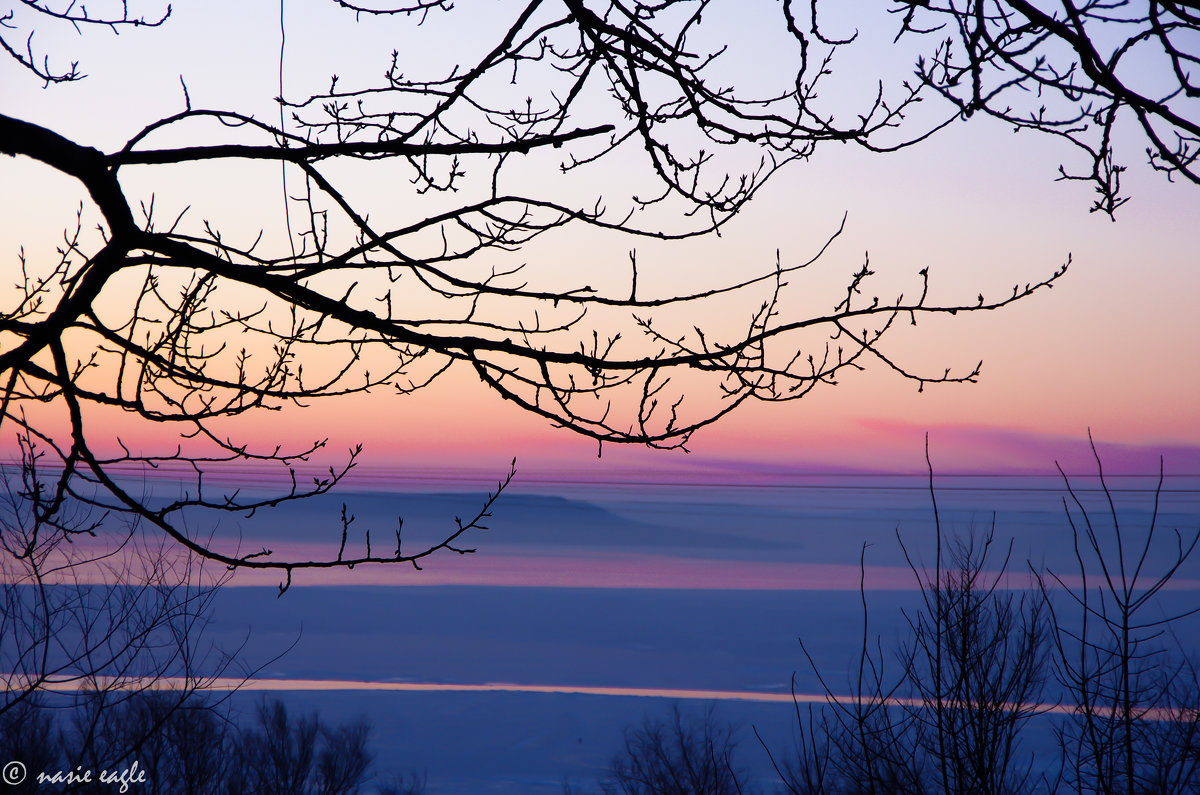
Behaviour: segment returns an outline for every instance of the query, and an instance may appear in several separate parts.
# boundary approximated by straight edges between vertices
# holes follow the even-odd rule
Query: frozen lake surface
[[[920,599],[895,537],[901,535],[919,566],[932,564],[934,534],[929,494],[921,479],[833,477],[796,489],[605,486],[564,489],[559,494],[513,491],[498,504],[488,531],[474,535],[475,556],[442,555],[420,572],[370,569],[332,576],[299,575],[281,599],[269,578],[239,577],[219,594],[211,637],[237,643],[249,634],[244,656],[287,702],[339,721],[364,714],[373,725],[379,770],[426,770],[431,793],[560,793],[563,779],[592,785],[620,746],[623,727],[668,713],[673,699],[655,690],[731,691],[779,696],[788,693],[793,672],[800,693],[819,696],[820,687],[799,646],[800,636],[833,689],[848,691],[848,671],[863,638],[858,563],[865,543],[870,629],[889,648],[904,632],[903,610],[915,611]],[[1028,585],[1026,560],[1070,573],[1074,556],[1061,485],[1050,478],[939,480],[938,503],[946,536],[996,527],[998,565],[1012,542],[1013,587]],[[247,546],[328,547],[343,500],[356,517],[354,528],[384,537],[402,514],[407,538],[432,537],[456,515],[467,516],[483,495],[449,491],[418,494],[371,492],[313,501],[221,530]],[[716,702],[719,714],[741,727],[743,766],[768,783],[771,764],[749,730],[754,725],[776,751],[793,742],[793,705],[722,698]],[[640,696],[558,692],[287,691],[289,679],[364,683],[475,686],[497,683],[530,687],[634,689]],[[1159,507],[1163,546],[1155,546],[1147,566],[1162,567],[1170,556],[1173,528],[1195,532],[1200,504],[1194,480],[1170,483]],[[1129,539],[1139,538],[1153,507],[1153,480],[1117,481],[1119,516]],[[1200,605],[1200,559],[1179,573],[1179,589],[1164,595],[1166,607]],[[1084,490],[1079,495],[1105,529],[1103,494]],[[684,708],[704,709],[704,698],[681,701]],[[237,703],[251,705],[258,695],[243,693]],[[1192,626],[1181,637],[1200,637]]]
[[[254,627],[244,658],[254,662],[297,640],[295,649],[256,675],[286,681],[320,679],[459,685],[497,683],[532,686],[634,688],[651,694],[639,697],[561,693],[499,692],[272,692],[302,708],[315,707],[339,721],[363,714],[373,723],[380,767],[426,769],[434,792],[559,792],[562,778],[593,782],[620,745],[623,728],[647,716],[665,716],[675,698],[652,694],[657,689],[745,692],[781,696],[789,692],[792,672],[802,693],[820,692],[796,639],[802,634],[834,685],[845,683],[844,672],[862,626],[857,594],[852,592],[646,589],[629,590],[446,586],[419,588],[297,587],[280,599],[267,588],[229,588],[220,594],[215,629],[232,640]],[[721,697],[718,713],[743,727],[746,766],[765,776],[770,763],[749,732],[751,725],[782,748],[791,742],[791,703],[757,703]],[[710,701],[684,698],[680,706],[699,711]],[[900,602],[915,607],[916,594],[904,593]],[[898,602],[889,598],[887,612],[895,618]],[[247,693],[238,697],[252,702],[259,695]]]

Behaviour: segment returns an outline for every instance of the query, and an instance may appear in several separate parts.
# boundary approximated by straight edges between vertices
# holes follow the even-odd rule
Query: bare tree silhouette
[[[297,717],[290,714],[281,701],[264,701],[259,704],[254,724],[242,728],[237,739],[238,768],[230,784],[230,792],[259,793],[265,795],[352,795],[360,790],[371,766],[372,756],[366,746],[371,727],[363,720],[334,727],[327,724],[314,712]]]
[[[90,692],[74,711],[57,711],[26,701],[0,716],[0,750],[25,764],[26,778],[18,783],[5,780],[10,792],[31,794],[50,786],[57,791],[99,795],[119,789],[122,784],[100,779],[104,769],[118,776],[127,771],[128,788],[154,795],[349,795],[365,791],[417,795],[426,790],[424,775],[408,774],[377,782],[370,749],[371,727],[363,718],[334,726],[314,711],[297,717],[278,700],[262,700],[249,717],[226,701],[207,693],[161,689],[136,692],[116,702],[106,701],[103,692]],[[53,781],[55,773],[76,772],[78,781]],[[38,772],[47,773],[53,780],[39,786]]]
[[[132,758],[152,765],[163,756],[163,744],[175,743],[179,766],[202,780],[218,762],[199,734],[216,731],[224,698],[200,699],[197,694],[219,678],[248,676],[236,649],[220,649],[205,635],[214,596],[229,572],[217,576],[205,571],[202,561],[156,533],[146,534],[130,516],[106,517],[69,497],[51,518],[42,513],[47,485],[37,449],[25,437],[20,465],[0,468],[0,664],[0,754],[32,771],[26,781],[14,784],[13,792],[38,791],[38,771],[73,770],[78,766],[98,772]],[[159,787],[153,791],[216,792],[211,789]]]
[[[1158,520],[1163,481],[1162,460],[1148,526],[1134,532],[1118,509],[1093,442],[1103,514],[1094,509],[1064,475],[1064,507],[1074,540],[1078,586],[1051,570],[1039,574],[1039,583],[1050,610],[1057,676],[1075,710],[1075,719],[1065,722],[1059,732],[1068,789],[1073,792],[1095,794],[1200,793],[1200,690],[1195,661],[1184,654],[1172,628],[1200,608],[1173,610],[1161,604],[1160,597],[1200,544],[1200,530],[1184,534],[1175,528],[1164,540]],[[1170,550],[1165,565],[1152,563],[1156,545]]]
[[[929,37],[937,43],[917,61],[916,80],[952,102],[964,118],[977,113],[990,115],[1020,130],[1033,130],[1064,138],[1084,154],[1089,166],[1081,170],[1060,166],[1060,179],[1091,181],[1098,195],[1092,210],[1112,215],[1128,198],[1122,195],[1120,176],[1125,169],[1115,154],[1122,117],[1137,125],[1150,165],[1170,177],[1200,184],[1197,158],[1200,154],[1200,88],[1195,73],[1200,61],[1200,7],[1195,2],[1106,0],[1035,2],[1028,0],[895,0],[893,7],[903,18],[897,38]]]
[[[130,786],[148,793],[179,793],[183,795],[218,795],[229,792],[228,784],[241,778],[231,740],[237,730],[229,717],[227,704],[199,691],[184,692],[167,688],[142,691],[114,702],[103,693],[93,692],[70,714],[70,722],[59,731],[58,746],[65,753],[67,770],[77,766],[93,771],[91,786],[79,787],[75,791],[100,793],[113,788],[99,781],[99,770],[131,771],[131,775],[143,780]]]
[[[1154,555],[1162,485],[1161,474],[1148,527],[1136,541],[1119,511],[1096,453],[1101,500],[1108,513],[1102,522],[1064,473],[1066,507],[1079,568],[1069,574],[1033,568],[1034,587],[1016,590],[1004,582],[1009,556],[996,568],[988,564],[995,531],[951,542],[945,551],[930,465],[930,489],[936,529],[935,561],[928,574],[909,557],[923,600],[916,615],[906,615],[910,639],[887,651],[867,633],[865,587],[863,582],[864,635],[848,696],[840,696],[808,657],[826,692],[828,707],[803,712],[796,701],[797,743],[790,757],[778,757],[758,736],[788,791],[796,795],[1077,793],[1091,795],[1150,795],[1200,792],[1200,700],[1196,665],[1173,633],[1179,621],[1199,609],[1171,612],[1156,602],[1195,550],[1198,534],[1173,532],[1166,561]],[[1034,748],[1027,731],[1036,719],[1058,738],[1057,754],[1049,747]],[[1053,684],[1060,686],[1050,699],[1045,695]]]
[[[104,691],[118,697],[154,687],[169,678],[183,694],[201,687],[212,678],[232,672],[233,658],[206,641],[203,631],[213,597],[224,577],[206,573],[196,561],[156,535],[148,538],[135,523],[118,535],[89,509],[68,500],[50,523],[39,511],[39,495],[44,487],[35,450],[26,446],[24,466],[3,470],[4,499],[0,511],[0,660],[0,714],[14,708],[40,691]]]
[[[787,1],[779,22],[792,36],[796,68],[776,94],[733,89],[718,75],[721,45],[692,50],[715,34],[704,4],[534,1],[516,7],[485,53],[439,73],[392,53],[382,83],[347,86],[337,79],[303,100],[281,98],[278,124],[230,110],[193,107],[185,89],[180,112],[147,122],[116,151],[100,151],[35,123],[0,113],[0,152],[32,159],[82,184],[100,216],[98,240],[84,234],[84,210],[53,262],[21,262],[17,292],[0,313],[0,421],[14,426],[57,460],[60,476],[38,509],[51,522],[69,496],[105,510],[130,514],[197,554],[231,567],[278,570],[287,588],[294,570],[418,562],[439,551],[470,552],[462,536],[481,525],[512,471],[472,518],[452,525],[440,542],[405,547],[399,528],[386,543],[349,543],[345,520],[337,555],[292,558],[210,542],[185,526],[184,517],[246,513],[331,490],[355,464],[357,449],[344,464],[308,481],[295,471],[326,443],[254,446],[227,423],[249,414],[378,388],[409,394],[456,367],[470,370],[500,398],[596,442],[675,447],[749,400],[787,401],[874,362],[918,384],[975,381],[980,367],[920,373],[881,347],[889,329],[924,315],[996,310],[1052,284],[1067,267],[1003,295],[935,305],[925,269],[910,293],[879,298],[868,291],[873,272],[865,262],[821,313],[796,318],[782,289],[817,261],[841,228],[809,260],[784,261],[703,289],[671,293],[648,290],[636,255],[620,266],[630,279],[621,287],[593,288],[595,273],[540,275],[511,257],[538,239],[582,228],[665,242],[716,232],[740,211],[772,174],[828,141],[864,143],[899,124],[916,91],[883,92],[839,119],[817,97],[833,43]],[[295,188],[282,247],[223,233],[218,222],[157,218],[152,195],[135,195],[122,179],[134,170],[142,184],[169,184],[179,164],[202,163],[248,171],[265,162],[279,163]],[[348,164],[364,162],[399,186],[413,212],[398,220],[373,221],[370,206],[340,178]],[[112,455],[99,451],[101,409],[133,415],[178,440],[156,453],[121,447]],[[278,470],[290,486],[256,499],[214,486],[204,474],[219,466],[248,462]],[[120,474],[169,465],[183,468],[187,481],[178,500],[147,501],[134,492]],[[116,26],[165,22],[166,11],[96,20],[71,6],[66,21],[36,1],[23,8],[31,31],[40,23]],[[617,160],[638,163],[636,194],[628,197],[571,194]],[[47,82],[79,79],[79,67],[54,68],[50,56],[36,56],[31,32],[24,53],[8,47],[16,62]],[[416,0],[381,8],[339,3],[360,17],[410,15],[414,25],[451,4]],[[738,296],[748,307],[738,327],[723,319],[706,330],[695,317]],[[562,195],[522,170],[549,157],[563,185]]]
[[[746,775],[735,768],[733,758],[738,744],[733,727],[718,717],[711,706],[698,714],[687,714],[674,704],[669,718],[646,718],[641,726],[628,728],[625,733],[624,748],[614,757],[600,789],[606,795],[733,795],[742,793]]]
[[[920,589],[921,604],[916,614],[905,614],[909,638],[893,651],[895,669],[889,668],[888,652],[868,635],[865,571],[860,586],[864,614],[863,637],[856,669],[851,672],[849,696],[841,696],[816,666],[801,638],[801,646],[827,694],[828,709],[802,712],[796,702],[798,731],[794,757],[778,761],[763,742],[788,791],[796,795],[921,795],[932,792],[947,795],[1012,795],[1052,791],[1052,783],[1038,774],[1021,744],[1022,729],[1040,712],[1049,642],[1042,602],[1008,590],[1005,582],[1011,545],[998,566],[993,562],[994,526],[982,535],[945,540],[929,463],[929,487],[935,525],[934,560],[927,569],[900,543]]]

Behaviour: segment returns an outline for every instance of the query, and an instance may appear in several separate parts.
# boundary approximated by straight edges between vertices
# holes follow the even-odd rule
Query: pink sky
[[[1053,289],[996,314],[934,319],[895,331],[892,353],[928,373],[985,362],[980,384],[928,388],[922,393],[878,364],[792,404],[751,406],[692,439],[692,456],[610,448],[597,464],[595,443],[559,431],[492,396],[467,372],[453,373],[423,394],[402,398],[385,392],[254,417],[231,428],[259,446],[329,437],[331,455],[364,441],[366,462],[387,466],[500,469],[515,455],[527,471],[701,471],[714,468],[760,476],[767,468],[920,471],[925,431],[929,431],[937,467],[960,471],[1051,471],[1056,457],[1086,471],[1086,433],[1090,426],[1114,469],[1153,470],[1161,451],[1170,470],[1200,472],[1200,318],[1192,305],[1200,286],[1193,220],[1200,215],[1200,189],[1168,182],[1141,165],[1132,139],[1123,183],[1134,197],[1114,223],[1087,212],[1089,187],[1052,181],[1059,161],[1071,156],[1051,140],[1017,135],[984,120],[944,132],[933,144],[882,156],[843,147],[825,149],[775,179],[722,237],[673,246],[638,243],[646,284],[668,290],[692,279],[709,285],[771,267],[777,249],[793,261],[808,257],[849,212],[848,230],[812,274],[798,274],[783,315],[823,304],[813,295],[834,295],[868,250],[885,294],[914,289],[919,268],[930,268],[934,298],[947,301],[1009,291],[1012,285],[1042,278],[1072,256],[1072,271]],[[261,42],[275,42],[277,19],[252,14],[243,25],[212,27],[220,12],[181,8],[170,26],[119,37],[39,38],[43,47],[68,46],[92,74],[78,85],[44,89],[33,80],[6,86],[7,105],[82,142],[113,149],[152,119],[178,109],[182,74],[196,103],[269,110],[277,79],[275,56]],[[0,159],[0,182],[25,188],[0,192],[0,255],[12,264],[21,245],[36,263],[52,253],[81,198],[77,186],[26,160]],[[178,169],[171,182],[142,184],[145,173],[129,170],[131,193],[154,191],[164,215],[192,201],[233,232],[278,234],[277,171],[239,175],[235,192],[227,175],[204,169]],[[530,253],[549,267],[571,262],[585,281],[626,266],[629,241],[594,249],[592,239],[569,233]],[[93,420],[100,433],[149,448],[173,447],[176,441],[127,417],[104,415]],[[316,58],[295,58],[287,77],[295,90],[335,69]],[[290,34],[302,53],[308,38],[343,34],[297,18]],[[381,212],[405,213],[379,185],[367,184]],[[208,38],[232,35],[244,43],[222,42],[223,58],[212,58]],[[695,320],[717,325],[731,321],[715,306]],[[369,74],[375,63],[354,63]]]

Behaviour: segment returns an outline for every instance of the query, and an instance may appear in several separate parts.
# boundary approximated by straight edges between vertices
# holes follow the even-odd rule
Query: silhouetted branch
[[[391,54],[381,80],[349,86],[332,77],[327,89],[279,102],[278,124],[233,110],[192,108],[135,126],[126,143],[106,153],[12,114],[0,114],[0,153],[27,157],[82,184],[103,220],[99,243],[83,234],[85,207],[55,259],[22,265],[22,277],[0,310],[0,418],[57,459],[58,494],[133,516],[192,551],[233,568],[276,568],[286,589],[297,570],[422,561],[428,554],[472,551],[465,537],[492,508],[492,494],[474,519],[451,526],[443,541],[420,550],[358,551],[335,522],[336,554],[312,560],[218,548],[182,525],[187,513],[245,514],[334,489],[352,469],[359,454],[311,481],[296,474],[326,443],[251,445],[229,428],[236,418],[384,388],[408,395],[453,370],[469,369],[500,398],[596,442],[683,448],[695,433],[748,401],[792,401],[874,362],[918,385],[975,381],[981,367],[913,369],[886,348],[886,337],[899,319],[1000,309],[1058,281],[1065,269],[1001,295],[941,303],[931,300],[928,270],[909,295],[868,295],[872,273],[865,263],[819,313],[799,318],[789,307],[789,281],[807,274],[840,235],[845,221],[809,257],[785,258],[698,288],[651,292],[637,259],[628,284],[594,284],[603,274],[565,270],[548,276],[510,258],[534,242],[582,229],[669,241],[718,232],[779,169],[829,141],[866,143],[878,133],[895,129],[916,93],[882,91],[851,113],[836,113],[817,97],[833,51],[850,43],[820,32],[815,10],[785,2],[780,20],[796,47],[795,71],[771,90],[731,89],[719,75],[724,49],[692,46],[716,31],[704,5],[535,0],[512,9],[481,54],[441,70]],[[273,160],[293,179],[282,243],[267,233],[236,241],[216,223],[177,211],[160,224],[152,195],[135,195],[121,180],[136,171],[139,185],[172,184],[178,165],[212,161],[241,175]],[[527,174],[550,155],[559,158],[557,180],[605,180],[608,163],[631,159],[639,169],[627,196],[607,199],[589,183],[586,199]],[[99,407],[163,428],[167,449],[103,454],[105,428]],[[279,493],[258,497],[212,487],[205,470],[242,462],[270,465],[285,484]],[[189,472],[181,498],[151,506],[118,475],[169,465]],[[345,181],[346,165],[370,160],[398,213],[370,212],[378,198]],[[342,3],[357,15],[423,18],[429,13],[456,13],[449,3],[421,1],[369,8]],[[719,299],[722,312],[697,323]],[[128,12],[113,25],[147,19]]]
[[[1060,167],[1060,179],[1090,181],[1099,195],[1092,209],[1112,216],[1127,199],[1121,191],[1120,175],[1125,169],[1115,157],[1114,135],[1120,118],[1129,118],[1142,133],[1150,166],[1168,175],[1200,184],[1197,158],[1200,154],[1200,83],[1194,75],[1200,62],[1200,10],[1193,3],[1156,0],[1145,2],[1086,0],[1082,2],[1031,2],[1027,0],[894,0],[895,10],[902,13],[900,36],[926,36],[937,42],[916,64],[917,80],[954,104],[963,117],[982,112],[1022,130],[1034,130],[1066,139],[1084,154],[1091,167],[1081,172]]]

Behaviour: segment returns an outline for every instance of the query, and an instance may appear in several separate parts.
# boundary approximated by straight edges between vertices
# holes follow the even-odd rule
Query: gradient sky
[[[797,402],[750,406],[692,439],[690,456],[608,448],[600,468],[723,468],[751,473],[774,467],[916,470],[923,466],[922,437],[929,430],[939,467],[980,471],[1050,468],[1055,456],[1078,456],[1088,427],[1128,467],[1152,466],[1158,450],[1178,472],[1200,470],[1200,315],[1193,306],[1200,282],[1194,222],[1200,215],[1200,188],[1168,182],[1141,163],[1141,144],[1124,129],[1125,187],[1133,197],[1114,222],[1089,212],[1090,186],[1053,181],[1059,163],[1075,157],[1058,142],[1012,131],[979,118],[898,154],[875,155],[847,146],[820,147],[812,160],[779,173],[720,239],[653,245],[636,243],[647,289],[713,284],[771,268],[778,248],[785,262],[808,259],[848,214],[847,230],[820,263],[793,279],[783,316],[828,304],[868,252],[883,296],[919,290],[918,269],[930,268],[933,300],[966,301],[1046,277],[1071,256],[1072,270],[1054,287],[1001,312],[932,320],[896,330],[889,349],[905,362],[932,372],[984,362],[979,384],[927,388],[924,392],[878,365]],[[233,109],[273,118],[278,82],[279,20],[270,4],[182,4],[163,28],[77,34],[68,26],[40,28],[33,44],[64,60],[79,59],[88,77],[77,84],[44,88],[35,79],[8,66],[0,95],[6,112],[50,126],[78,142],[112,150],[147,123],[182,108],[181,76],[195,105]],[[519,453],[526,471],[594,467],[595,443],[558,431],[491,396],[469,373],[453,373],[423,393],[404,399],[382,392],[253,419],[245,433],[261,442],[328,436],[335,451],[365,440],[368,463],[497,468]],[[327,4],[289,3],[284,92],[295,97],[324,86],[333,71],[348,81],[380,73],[393,46],[426,65],[488,43],[490,24],[462,27],[457,13],[416,28],[414,20],[354,20]],[[132,195],[155,195],[163,218],[190,204],[232,235],[266,230],[267,240],[279,242],[282,216],[277,168],[202,167],[174,168],[170,179],[131,170],[123,180]],[[77,185],[26,160],[0,159],[0,253],[13,269],[21,245],[35,264],[52,254],[82,197]],[[627,269],[628,240],[602,241],[571,231],[527,252],[533,267],[567,268],[588,283]],[[770,84],[771,31],[747,13],[721,27],[734,44],[727,59],[740,87]],[[896,54],[869,48],[843,60],[838,85],[850,101],[883,71],[905,68]],[[420,212],[422,207],[396,201],[387,184],[350,169],[344,176],[381,216]],[[893,20],[856,15],[866,41],[886,40]],[[154,436],[127,418],[111,417],[111,426],[125,438],[153,444]],[[510,7],[497,2],[480,12],[504,17]],[[705,319],[720,325],[727,307],[714,307]],[[636,163],[616,163],[619,182]]]

